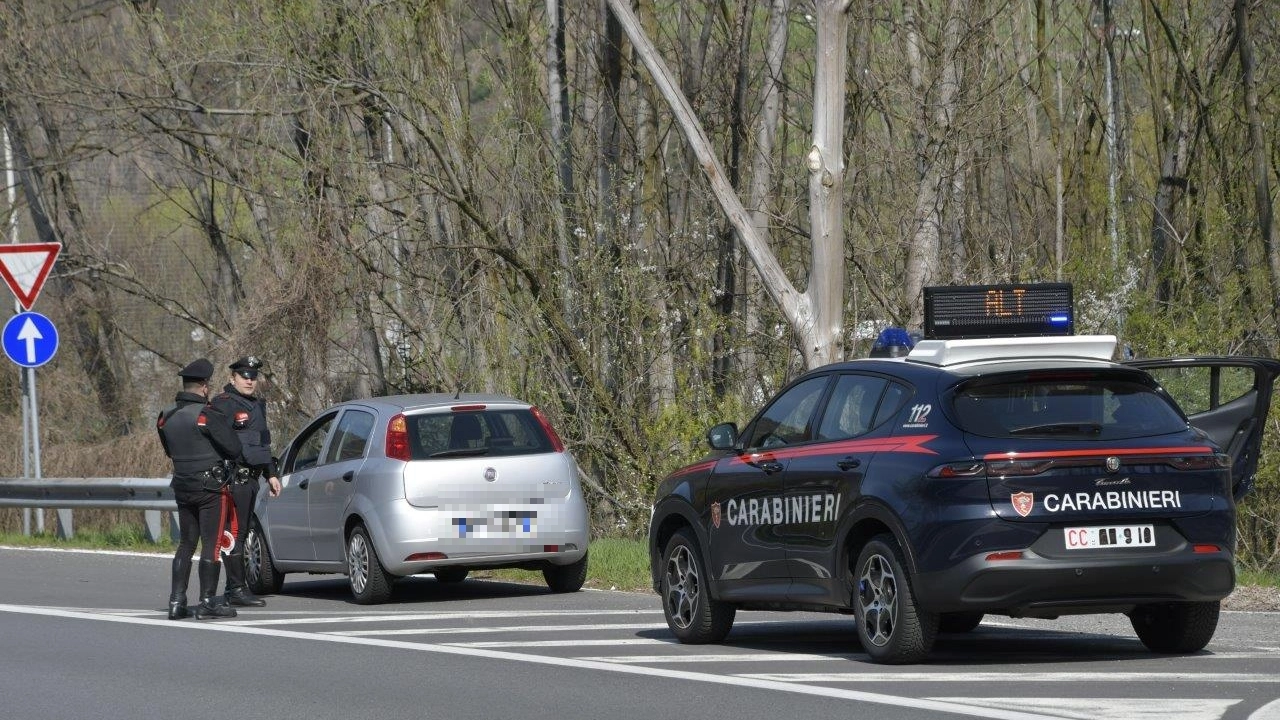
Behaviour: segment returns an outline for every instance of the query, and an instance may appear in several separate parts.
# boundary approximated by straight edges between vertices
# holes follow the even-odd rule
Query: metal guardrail
[[[69,538],[74,534],[73,509],[134,509],[143,511],[147,537],[155,543],[162,535],[162,512],[170,513],[170,537],[176,541],[178,536],[176,505],[169,478],[0,478],[0,507],[55,508],[58,515],[58,537]]]

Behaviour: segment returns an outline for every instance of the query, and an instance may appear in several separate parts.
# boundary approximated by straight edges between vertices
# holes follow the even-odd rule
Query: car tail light
[[[396,414],[388,423],[385,444],[385,454],[387,458],[401,460],[406,462],[411,460],[411,452],[406,419],[403,414]]]
[[[560,438],[544,414],[536,407],[530,407],[531,412],[538,421],[551,442],[555,452],[563,452],[564,445]]]
[[[989,474],[999,476],[1027,476],[1040,474],[1054,465],[1054,461],[1042,459],[1035,460],[1009,460],[987,461],[986,466]]]
[[[1197,554],[1211,554],[1221,552],[1221,548],[1219,546],[1212,544],[1195,544],[1193,547],[1193,552]]]
[[[473,404],[469,405],[463,405],[453,406],[450,408],[452,412],[470,412],[481,411],[485,409],[487,405],[481,404]]]
[[[962,462],[950,463],[938,466],[929,471],[928,476],[935,478],[947,478],[970,477],[980,476],[984,474],[986,470],[986,465],[981,462],[972,461],[968,462]]]
[[[560,551],[560,546],[556,545],[543,545],[543,552],[550,553],[556,553]]]
[[[1177,470],[1211,470],[1222,469],[1230,466],[1229,456],[1222,454],[1214,454],[1212,455],[1199,455],[1168,458],[1166,463]]]

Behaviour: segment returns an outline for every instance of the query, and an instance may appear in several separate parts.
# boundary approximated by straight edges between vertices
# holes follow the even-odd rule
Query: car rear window
[[[1033,374],[1010,377],[986,378],[965,384],[954,395],[952,405],[958,425],[967,432],[989,437],[1023,437],[1108,440],[1164,434],[1183,430],[1188,426],[1174,406],[1152,387],[1132,379],[1083,373],[1071,374]]]
[[[553,452],[552,444],[536,418],[528,408],[507,408],[475,411],[406,415],[407,427],[411,442],[412,460],[419,460],[469,456],[509,456]]]

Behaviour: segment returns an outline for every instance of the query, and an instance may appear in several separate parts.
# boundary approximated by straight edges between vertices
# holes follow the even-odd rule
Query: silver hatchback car
[[[418,394],[355,400],[335,405],[316,416],[284,449],[280,463],[282,491],[278,497],[259,496],[246,540],[247,576],[255,593],[279,593],[287,572],[347,573],[356,603],[371,604],[388,601],[395,578],[430,572],[441,582],[461,582],[473,568],[540,568],[549,587],[556,592],[575,592],[583,585],[587,572],[588,515],[575,461],[541,411],[527,403],[499,395]]]

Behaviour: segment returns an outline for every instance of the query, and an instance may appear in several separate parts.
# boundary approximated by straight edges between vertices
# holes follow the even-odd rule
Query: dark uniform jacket
[[[243,449],[236,463],[242,467],[255,469],[267,478],[278,475],[271,449],[271,435],[267,426],[265,401],[255,396],[244,395],[236,390],[233,385],[227,384],[222,391],[210,401],[210,405],[225,416],[240,440]]]
[[[242,454],[242,443],[236,433],[231,430],[229,422],[217,409],[207,406],[202,395],[180,391],[175,398],[175,405],[161,412],[157,418],[156,427],[166,454],[174,463],[174,484],[199,484],[202,475],[224,459],[235,459]]]

